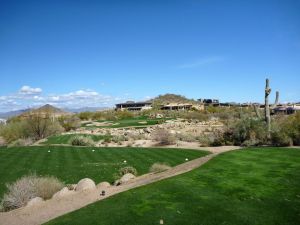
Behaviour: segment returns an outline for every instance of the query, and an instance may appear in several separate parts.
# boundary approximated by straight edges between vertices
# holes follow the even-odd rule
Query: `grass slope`
[[[186,174],[125,192],[78,210],[49,222],[48,225],[65,224],[99,224],[104,225],[108,224],[137,225],[159,224],[159,220],[163,219],[165,224],[180,225],[184,224],[211,225],[227,224],[232,225],[300,225],[300,149],[282,149],[270,148],[268,149],[255,149],[230,152],[216,157],[202,167]]]
[[[52,136],[47,138],[47,141],[40,143],[43,144],[70,144],[70,139],[75,136],[79,136],[90,137],[96,142],[97,142],[106,138],[107,138],[111,137],[109,135],[105,136],[103,135],[99,135],[81,134],[68,134],[64,135],[58,135]]]
[[[166,149],[136,148],[99,148],[77,147],[71,147],[53,146],[49,147],[39,146],[33,147],[20,147],[10,148],[0,147],[0,199],[6,189],[5,183],[14,181],[22,176],[31,172],[35,172],[39,175],[52,175],[56,176],[66,183],[77,183],[81,178],[89,177],[96,182],[105,181],[113,182],[113,175],[117,172],[119,168],[127,166],[132,166],[136,168],[139,174],[143,174],[148,172],[151,165],[156,162],[165,162],[173,166],[185,162],[185,158],[194,159],[208,154],[207,152],[190,150]],[[127,163],[123,162],[126,159]],[[94,148],[95,152],[92,151]]]

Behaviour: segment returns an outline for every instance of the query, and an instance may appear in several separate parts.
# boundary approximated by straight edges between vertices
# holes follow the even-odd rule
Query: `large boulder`
[[[58,192],[54,194],[52,198],[55,198],[56,199],[64,197],[73,193],[75,192],[70,190],[66,187],[65,187],[59,191]]]
[[[44,201],[43,198],[39,197],[36,197],[32,199],[27,203],[27,206],[31,206],[39,204]]]
[[[120,178],[120,181],[119,179],[120,184],[122,184],[126,183],[135,178],[135,175],[131,174],[132,173],[128,173],[124,175]]]
[[[76,186],[76,190],[75,188],[76,191],[81,191],[85,190],[94,189],[96,188],[95,182],[92,180],[88,178],[83,178],[85,179],[80,180]]]
[[[111,186],[109,182],[102,182],[98,184],[97,187],[98,188],[107,188]]]

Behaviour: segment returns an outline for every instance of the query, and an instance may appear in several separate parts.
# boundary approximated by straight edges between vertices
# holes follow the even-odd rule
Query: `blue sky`
[[[147,1],[62,1],[55,0],[49,1],[24,1],[0,0],[0,111],[36,106],[48,103],[63,107],[100,106],[110,106],[117,102],[128,100],[143,100],[163,93],[174,93],[184,95],[190,98],[217,98],[224,102],[230,101],[243,102],[263,102],[264,82],[266,77],[270,77],[272,89],[281,91],[281,102],[300,101],[300,1],[285,0],[279,1],[220,1],[208,0],[190,1],[186,0],[178,1],[157,0]]]

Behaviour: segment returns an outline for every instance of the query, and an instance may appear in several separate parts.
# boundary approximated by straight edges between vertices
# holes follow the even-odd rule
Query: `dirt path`
[[[102,188],[98,188],[93,190],[78,192],[60,199],[51,199],[33,206],[29,206],[8,212],[0,213],[0,225],[36,225],[41,224],[63,215],[81,208],[95,202],[109,197],[128,190],[145,185],[168,178],[188,172],[201,166],[214,157],[223,152],[226,152],[235,149],[222,148],[224,149],[210,149],[213,153],[204,157],[187,162],[174,167],[167,171],[155,174],[146,174],[136,178],[130,182],[120,186],[112,186],[104,189]],[[102,190],[106,191],[106,196],[99,196]]]

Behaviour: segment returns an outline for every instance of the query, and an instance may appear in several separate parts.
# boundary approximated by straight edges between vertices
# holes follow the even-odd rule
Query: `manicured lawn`
[[[223,154],[213,159],[202,167],[186,174],[125,192],[91,205],[69,214],[63,216],[47,223],[48,225],[63,224],[99,224],[104,225],[108,224],[137,225],[159,224],[160,219],[164,220],[164,224],[193,225],[219,225],[223,224],[234,225],[300,225],[300,149],[289,149],[267,148],[236,151]]]
[[[144,117],[134,117],[136,118],[119,119],[121,120],[111,121],[107,121],[112,123],[115,125],[107,126],[88,126],[87,127],[88,123],[83,124],[84,127],[95,128],[95,127],[102,128],[118,128],[125,127],[146,126],[155,125],[161,123],[162,123],[166,120],[164,119],[151,119]],[[96,122],[105,122],[101,120]]]
[[[97,142],[111,136],[98,135],[82,134],[68,134],[64,135],[58,135],[52,136],[47,138],[47,141],[46,141],[40,144],[68,144],[70,143],[70,139],[75,136],[79,136],[90,137],[96,142]]]
[[[76,183],[81,179],[87,177],[91,178],[97,183],[103,181],[113,182],[113,176],[121,167],[130,166],[135,167],[140,175],[148,172],[151,165],[157,162],[165,162],[173,166],[185,162],[185,158],[194,159],[209,154],[204,151],[168,149],[134,148],[100,148],[84,147],[40,146],[33,147],[20,147],[10,148],[0,147],[0,199],[6,190],[5,183],[14,181],[22,176],[34,171],[39,175],[53,175],[59,178],[66,183]],[[125,159],[128,163],[123,163]]]

